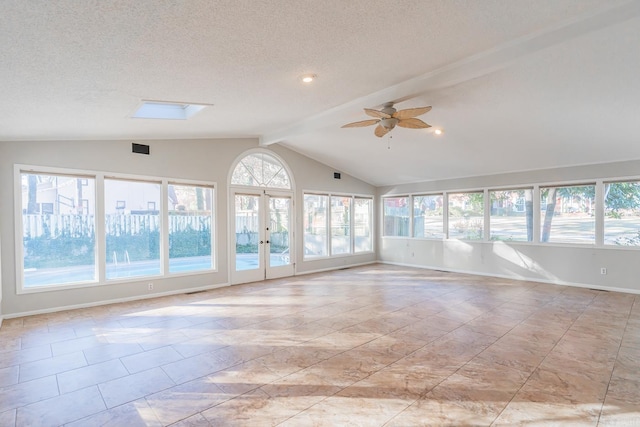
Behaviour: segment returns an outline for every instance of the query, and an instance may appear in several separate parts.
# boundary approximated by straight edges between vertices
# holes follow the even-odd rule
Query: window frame
[[[446,194],[446,198],[445,202],[447,207],[446,218],[446,240],[454,240],[466,242],[483,242],[487,241],[488,231],[487,209],[488,189],[476,189],[474,190],[448,191]],[[482,203],[482,224],[481,237],[476,239],[452,237],[450,232],[452,224],[450,200],[450,195],[459,195],[462,194],[481,194],[483,198]]]
[[[303,262],[356,256],[375,253],[375,239],[374,216],[375,197],[373,195],[342,193],[326,192],[314,190],[302,190],[302,216],[305,217],[305,206],[304,197],[310,195],[327,197],[327,212],[325,220],[326,226],[326,255],[318,256],[309,256],[304,253],[304,241],[305,237],[304,220],[302,224],[302,245],[303,249],[302,258]],[[332,214],[331,197],[341,197],[350,199],[350,222],[349,226],[350,230],[350,253],[332,254],[331,218]],[[366,199],[371,201],[371,206],[369,220],[369,225],[371,237],[371,250],[355,252],[354,218],[355,220],[355,199]]]
[[[200,181],[179,179],[166,179],[166,185],[163,185],[161,198],[162,211],[164,216],[163,221],[168,226],[169,222],[168,195],[168,185],[192,186],[195,187],[210,188],[212,192],[211,207],[211,234],[210,232],[211,259],[212,265],[210,269],[197,270],[178,272],[171,272],[169,264],[170,260],[169,245],[169,231],[167,227],[166,242],[166,246],[164,249],[167,255],[163,261],[165,261],[164,266],[165,275],[171,277],[195,275],[214,272],[218,272],[218,262],[217,260],[218,252],[216,244],[218,242],[217,235],[217,198],[218,192],[215,183],[204,181]]]
[[[598,204],[598,187],[596,187],[596,232],[598,232],[598,228],[600,225],[601,232],[596,235],[596,239],[601,236],[601,240],[599,243],[605,248],[619,250],[640,250],[640,244],[636,245],[618,245],[606,242],[606,231],[607,227],[606,222],[606,201],[605,186],[608,184],[613,184],[636,183],[640,184],[640,177],[618,177],[620,178],[607,179],[600,181],[601,187],[601,198],[602,202]],[[598,214],[600,214],[601,221],[598,224]],[[638,223],[640,229],[640,220]]]
[[[353,247],[352,254],[356,255],[372,253],[374,252],[374,244],[375,240],[374,231],[374,196],[357,196],[357,195],[353,197],[352,206],[353,204],[352,229],[352,239]],[[365,200],[369,201],[369,221],[368,225],[369,229],[370,241],[371,242],[370,249],[361,251],[356,250],[356,246],[355,242],[356,236],[355,232],[356,224],[355,220],[356,208],[356,200]]]
[[[218,210],[217,199],[218,187],[217,182],[166,177],[148,176],[90,170],[20,164],[14,164],[14,252],[15,256],[16,290],[17,295],[85,288],[138,283],[156,279],[184,276],[218,273]],[[21,173],[55,175],[90,178],[95,180],[95,280],[30,287],[24,287],[24,261]],[[106,279],[107,255],[106,250],[105,215],[105,179],[160,183],[160,274]],[[212,220],[211,229],[212,269],[169,273],[168,231],[168,183],[180,185],[208,187],[212,188]]]
[[[507,243],[531,244],[536,242],[536,235],[539,241],[540,234],[539,227],[536,228],[535,208],[536,204],[536,188],[533,186],[517,186],[519,187],[496,188],[492,187],[487,189],[487,192],[488,212],[484,212],[488,219],[486,226],[488,232],[488,242],[497,242],[501,241]],[[534,214],[532,220],[532,240],[493,240],[491,234],[492,230],[491,223],[491,193],[494,192],[521,191],[522,190],[527,191],[527,190],[531,191],[532,203]],[[525,228],[526,226],[526,203],[525,205]],[[487,205],[485,202],[485,208]]]
[[[543,245],[550,245],[588,248],[591,247],[603,247],[601,243],[603,238],[602,226],[598,224],[603,222],[602,214],[594,213],[593,239],[593,243],[581,242],[553,241],[542,242],[544,222],[544,218],[542,214],[542,189],[594,186],[593,204],[602,206],[603,202],[602,197],[602,181],[579,180],[580,181],[551,184],[541,184],[537,186],[537,197],[534,193],[534,198],[537,198],[538,206],[534,205],[534,216],[538,215],[538,227],[534,231],[534,235],[538,237],[536,243]],[[554,216],[557,214],[554,209]]]
[[[413,211],[412,198],[410,194],[401,194],[399,195],[394,195],[381,197],[381,222],[382,220],[381,229],[381,237],[388,238],[412,238],[412,232],[413,222],[412,215]],[[396,235],[398,234],[389,235],[385,234],[386,230],[385,223],[386,223],[385,200],[388,199],[402,199],[407,198],[407,202],[408,216],[407,235]]]
[[[410,236],[415,239],[439,241],[447,238],[448,224],[446,217],[448,213],[448,206],[444,207],[449,203],[445,192],[429,192],[427,193],[422,193],[410,194],[411,215],[410,216],[411,230]],[[429,197],[431,196],[438,196],[442,197],[443,210],[442,215],[442,224],[441,237],[419,236],[415,236],[415,197]]]

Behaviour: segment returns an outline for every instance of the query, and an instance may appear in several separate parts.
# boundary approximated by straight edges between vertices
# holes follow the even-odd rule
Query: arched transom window
[[[278,159],[271,155],[264,153],[254,153],[246,156],[238,163],[234,170],[231,181],[233,185],[264,187],[284,189],[291,189],[291,183],[289,175],[284,166]]]

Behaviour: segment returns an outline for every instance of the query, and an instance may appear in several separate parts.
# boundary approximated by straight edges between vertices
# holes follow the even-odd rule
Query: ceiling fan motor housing
[[[393,129],[397,124],[399,120],[395,118],[385,118],[380,120],[380,125],[389,130]]]

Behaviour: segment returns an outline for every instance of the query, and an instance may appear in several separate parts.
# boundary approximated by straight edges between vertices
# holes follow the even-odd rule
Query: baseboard
[[[339,270],[347,268],[351,268],[379,263],[380,261],[375,260],[371,261],[360,263],[351,264],[339,266],[313,270],[301,272],[296,271],[295,276],[305,275],[325,272]]]
[[[108,300],[103,300],[95,302],[57,307],[31,311],[7,314],[3,315],[5,319],[15,318],[35,315],[53,313],[61,311],[71,310],[127,302],[161,297],[215,289],[229,286],[229,283],[224,283],[222,284],[218,284],[199,287],[182,289],[151,294]],[[1,324],[2,317],[0,317],[0,326]]]
[[[603,286],[573,282],[546,280],[548,279],[512,276],[501,274],[491,274],[487,273],[456,269],[452,269],[439,266],[429,266],[414,264],[393,262],[378,260],[379,263],[393,265],[423,269],[444,271],[454,273],[474,275],[478,276],[499,278],[511,280],[524,281],[548,284],[563,286],[567,286],[592,289],[633,294],[640,294],[640,290],[616,287]]]

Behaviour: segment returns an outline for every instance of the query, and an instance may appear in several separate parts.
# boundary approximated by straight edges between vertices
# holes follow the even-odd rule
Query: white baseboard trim
[[[93,307],[118,303],[162,297],[167,296],[215,289],[229,286],[229,283],[223,283],[221,284],[210,285],[199,287],[182,289],[163,292],[146,295],[142,295],[108,300],[103,300],[94,302],[57,307],[16,313],[4,314],[4,318],[8,319],[43,314],[52,313],[62,311]],[[0,316],[0,323],[2,319]]]
[[[385,264],[432,270],[437,270],[455,273],[474,275],[479,276],[500,278],[521,281],[525,281],[555,285],[576,287],[600,290],[634,294],[640,294],[640,290],[626,288],[603,286],[580,283],[560,281],[556,281],[539,278],[533,278],[512,276],[501,274],[492,274],[467,270],[453,269],[437,266],[428,266],[415,264],[391,262],[389,261],[378,260],[377,262]]]
[[[305,275],[325,272],[339,270],[343,269],[356,267],[379,263],[380,261],[375,260],[371,261],[360,263],[351,264],[339,266],[313,270],[301,272],[297,271],[295,272],[295,276]]]

